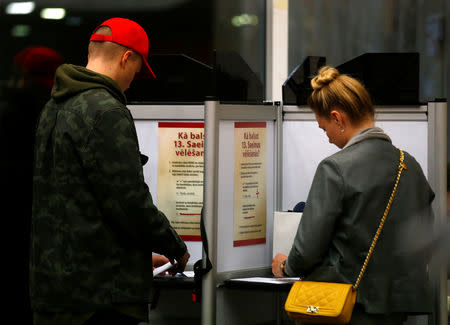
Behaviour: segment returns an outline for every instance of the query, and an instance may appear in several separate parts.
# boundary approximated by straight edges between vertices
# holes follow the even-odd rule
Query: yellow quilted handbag
[[[327,323],[344,324],[350,321],[353,309],[356,299],[356,291],[351,284],[305,281],[296,281],[292,287],[285,305],[285,309],[290,317],[295,320],[313,323]]]
[[[349,322],[351,318],[357,294],[357,289],[364,273],[384,224],[397,189],[402,171],[406,168],[403,151],[399,149],[400,153],[400,162],[398,168],[398,172],[394,186],[385,210],[366,257],[361,270],[355,284],[332,283],[326,282],[304,281],[300,280],[295,282],[291,288],[285,304],[285,309],[289,317],[294,320],[309,323],[336,324],[345,324]]]

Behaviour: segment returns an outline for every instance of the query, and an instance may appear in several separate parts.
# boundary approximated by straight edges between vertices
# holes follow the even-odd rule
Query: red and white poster
[[[204,144],[204,123],[200,122],[159,122],[158,127],[159,148],[158,155],[158,188],[157,193],[158,203],[158,207],[168,218],[172,226],[184,241],[201,241],[200,230],[200,215],[203,202]]]
[[[235,122],[235,161],[234,184],[234,234],[233,247],[246,246],[266,243],[266,122]]]

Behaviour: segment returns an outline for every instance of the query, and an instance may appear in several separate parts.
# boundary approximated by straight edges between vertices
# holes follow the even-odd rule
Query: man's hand
[[[279,253],[273,258],[272,263],[272,272],[275,277],[279,278],[284,277],[284,275],[281,269],[281,263],[288,258],[286,255]]]
[[[170,262],[170,260],[166,257],[162,255],[157,254],[153,254],[152,257],[153,270]],[[161,275],[163,275],[167,274],[167,272],[162,272]]]
[[[164,256],[157,254],[153,254],[152,257],[153,270],[156,268],[161,266],[169,262],[169,259]]]
[[[190,257],[188,250],[186,250],[185,254],[181,257],[176,260],[176,264],[169,270],[169,272],[171,275],[175,275],[178,273],[179,273],[183,272]],[[170,261],[173,265],[175,262],[174,260],[170,260]]]

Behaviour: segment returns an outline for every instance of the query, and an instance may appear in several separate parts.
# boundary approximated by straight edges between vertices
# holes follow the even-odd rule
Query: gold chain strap
[[[403,169],[407,169],[406,165],[404,162],[404,155],[403,151],[399,148],[400,154],[400,162],[398,168],[398,172],[394,186],[394,187],[381,220],[378,228],[372,242],[368,253],[366,257],[363,265],[353,289],[356,290],[359,286],[362,277],[367,267],[369,261],[373,252],[378,239],[388,214],[393,200],[396,193],[400,178]]]

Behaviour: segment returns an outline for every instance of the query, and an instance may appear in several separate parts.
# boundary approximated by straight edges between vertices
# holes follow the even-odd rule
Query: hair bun
[[[311,85],[314,90],[318,90],[327,85],[334,80],[339,76],[339,71],[336,69],[332,67],[329,66],[325,66],[320,69],[318,73],[311,81]]]

